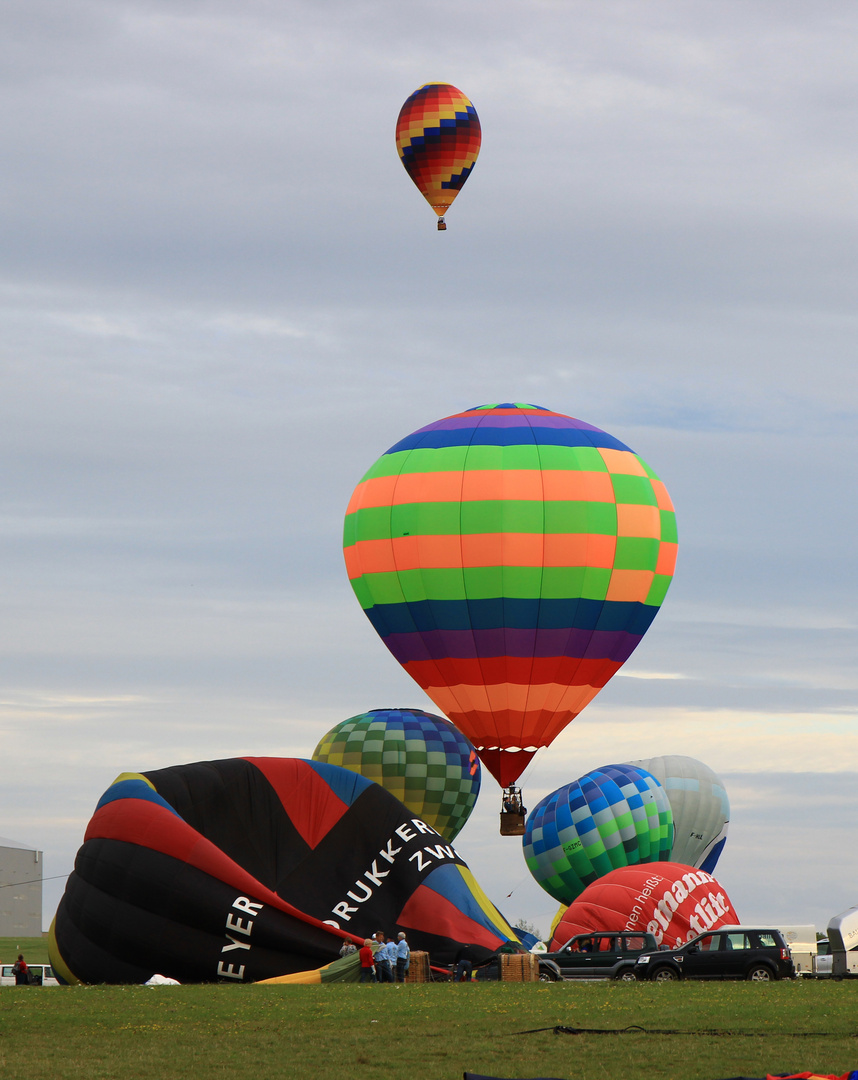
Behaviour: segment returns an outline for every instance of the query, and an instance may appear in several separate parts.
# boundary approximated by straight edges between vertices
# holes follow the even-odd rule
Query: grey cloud
[[[4,197],[0,206],[0,574],[4,744],[26,768],[0,792],[5,833],[50,850],[53,865],[69,864],[93,802],[118,770],[248,752],[307,753],[332,723],[369,707],[430,704],[380,645],[349,590],[340,553],[342,516],[353,486],[375,458],[410,430],[474,403],[530,399],[595,423],[627,442],[664,478],[678,509],[681,557],[668,601],[632,662],[644,671],[679,672],[684,680],[613,680],[593,707],[625,710],[641,732],[654,709],[768,716],[776,740],[779,718],[838,717],[844,743],[854,747],[855,303],[854,9],[848,2],[666,3],[436,5],[431,24],[415,9],[389,2],[206,3],[9,0],[0,15]],[[396,158],[392,126],[405,95],[435,77],[453,81],[474,99],[484,124],[484,152],[442,235]],[[844,841],[836,806],[820,803],[813,820],[833,826],[818,843],[796,818],[790,778],[758,784],[768,814],[738,803],[725,881],[741,912],[765,913],[776,863],[758,847],[813,846],[814,869]],[[463,852],[509,915],[547,910],[535,885],[513,895],[487,779],[483,806],[463,837]],[[27,773],[50,743],[56,801],[33,809]],[[751,784],[756,762],[739,761],[736,782]],[[820,909],[809,888],[795,907]],[[848,806],[848,776],[834,785]]]

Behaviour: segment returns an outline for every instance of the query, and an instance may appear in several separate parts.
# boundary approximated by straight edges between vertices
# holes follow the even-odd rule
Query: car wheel
[[[551,982],[556,981],[556,976],[551,972],[543,970],[539,971],[538,981],[545,982]]]
[[[619,972],[614,977],[615,980],[620,981],[636,982],[637,979],[633,968],[626,967]]]
[[[752,967],[747,973],[745,978],[749,981],[772,981],[775,977],[770,968],[764,965],[759,965]]]
[[[660,982],[674,981],[678,980],[679,975],[673,968],[664,966],[654,969],[650,977],[651,981]]]

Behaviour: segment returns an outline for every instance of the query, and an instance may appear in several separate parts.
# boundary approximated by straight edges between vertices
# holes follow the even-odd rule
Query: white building
[[[36,937],[42,934],[42,893],[43,859],[42,852],[29,848],[23,844],[0,837],[0,937]]]

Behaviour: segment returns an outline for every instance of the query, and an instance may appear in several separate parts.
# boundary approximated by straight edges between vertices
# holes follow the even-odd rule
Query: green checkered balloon
[[[557,900],[569,905],[590,884],[615,869],[640,863],[663,862],[669,860],[674,834],[673,816],[667,794],[657,779],[643,768],[627,764],[603,766],[550,794],[539,803],[527,819],[523,850],[528,868],[539,885]]]
[[[446,719],[420,710],[400,709],[380,709],[354,716],[336,725],[321,740],[312,755],[313,759],[347,768],[381,785],[448,840],[454,839],[462,829],[474,806],[480,789],[480,763],[473,745]]]

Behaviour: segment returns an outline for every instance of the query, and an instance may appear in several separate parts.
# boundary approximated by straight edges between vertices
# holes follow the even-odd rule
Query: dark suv
[[[560,950],[543,954],[542,957],[555,963],[564,979],[591,979],[606,978],[635,981],[636,977],[635,962],[640,953],[657,950],[656,939],[650,933],[612,932],[594,932],[578,935],[569,940]]]
[[[637,978],[655,981],[668,981],[682,978],[743,979],[754,981],[767,981],[794,977],[795,971],[789,950],[780,932],[775,929],[764,929],[739,926],[727,926],[696,937],[678,949],[644,954],[638,957],[635,968]]]

